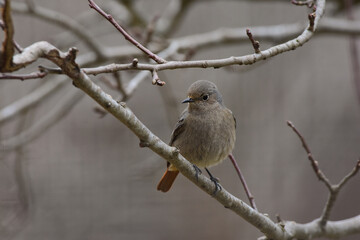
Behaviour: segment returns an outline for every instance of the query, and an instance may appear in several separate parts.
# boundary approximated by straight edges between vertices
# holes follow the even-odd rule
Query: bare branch
[[[286,239],[309,239],[309,235],[313,239],[322,237],[324,238],[339,239],[346,236],[360,233],[360,215],[352,218],[338,221],[328,221],[325,227],[319,227],[320,223],[320,219],[316,219],[313,221],[308,223],[302,224],[297,223],[293,222],[285,222],[284,230],[289,233],[290,237]]]
[[[245,65],[252,64],[259,61],[275,56],[281,53],[293,50],[301,46],[307,42],[313,35],[313,31],[309,31],[308,29],[305,29],[302,34],[294,39],[282,44],[277,45],[270,48],[266,50],[261,51],[258,53],[243,56],[235,57],[231,57],[222,59],[218,59],[190,61],[174,61],[168,62],[161,64],[137,64],[136,68],[131,64],[112,64],[102,67],[95,68],[89,69],[83,69],[88,74],[93,74],[106,73],[118,71],[123,70],[131,70],[135,69],[139,70],[160,71],[169,69],[192,68],[207,68],[209,67],[218,68],[231,65]],[[179,51],[180,48],[176,42],[173,42],[164,52],[168,51],[173,53]],[[322,16],[324,8],[325,1],[320,0],[316,11],[318,15],[316,16]],[[318,23],[319,17],[314,18],[313,26],[314,30]]]
[[[250,29],[246,29],[247,37],[248,35],[249,39],[251,42],[255,51],[255,53],[259,53],[261,52],[260,49],[260,45],[259,41],[255,41],[251,32]]]
[[[155,54],[141,44],[127,33],[114,19],[110,14],[108,14],[101,9],[94,1],[90,0],[88,0],[89,2],[89,6],[95,10],[101,15],[109,21],[125,38],[127,40],[130,42],[146,54],[152,59],[156,62],[160,64],[163,63],[167,62],[166,61]]]
[[[5,0],[4,3],[3,8],[2,6],[1,11],[3,22],[5,35],[4,40],[2,44],[2,48],[0,52],[0,71],[3,72],[7,72],[15,70],[12,60],[12,58],[14,54],[14,48],[13,39],[14,31],[11,14],[10,0]]]
[[[102,91],[100,87],[93,83],[87,75],[76,67],[72,61],[70,63],[61,57],[56,59],[50,57],[50,59],[59,66],[66,66],[65,69],[74,69],[71,71],[64,70],[69,77],[71,77],[77,86],[84,91],[97,102],[129,128],[141,141],[148,143],[149,148],[172,163],[176,168],[203,190],[209,194],[213,194],[213,184],[211,180],[202,175],[195,177],[193,166],[185,159],[180,155],[176,148],[170,147],[153,134],[132,112],[132,111],[123,104],[119,104],[109,95]],[[214,198],[222,204],[248,220],[252,224],[257,227],[269,237],[280,239],[284,234],[282,230],[268,218],[257,212],[240,200],[236,198],[223,189]],[[63,56],[64,54],[59,53],[58,56]]]
[[[52,23],[57,25],[71,32],[87,45],[87,47],[96,54],[97,58],[105,59],[104,50],[98,42],[86,31],[84,27],[74,20],[65,15],[64,15],[59,12],[55,11],[39,6],[34,6],[34,8],[30,8],[25,4],[17,2],[12,1],[12,9],[16,12],[29,15],[34,16]]]
[[[44,78],[47,74],[47,72],[39,71],[37,72],[35,72],[27,74],[10,74],[0,73],[0,79],[5,79],[20,80],[22,81],[31,79],[35,79]]]
[[[337,186],[338,189],[339,187],[339,189],[343,187],[347,182],[349,180],[357,174],[360,168],[360,158],[357,163],[351,172],[342,179]]]
[[[323,181],[330,191],[331,187],[331,184],[327,177],[323,174],[321,170],[319,169],[318,162],[314,159],[310,149],[307,144],[304,138],[296,128],[291,121],[287,121],[287,125],[295,132],[301,141],[303,147],[307,153],[308,158],[311,163],[313,169],[315,173],[319,180]]]
[[[70,49],[68,53],[63,53],[49,44],[42,43],[36,46],[44,49],[36,50],[30,47],[26,49],[22,55],[15,59],[30,62],[39,57],[48,59],[62,69],[62,72],[69,76],[74,81],[75,85],[85,92],[133,131],[136,136],[142,141],[148,143],[149,148],[173,164],[187,177],[202,189],[209,194],[213,194],[213,185],[211,181],[205,177],[201,175],[196,178],[191,164],[184,159],[175,149],[167,145],[149,131],[124,104],[119,104],[109,95],[104,92],[95,84],[90,79],[79,67],[75,62],[76,53],[76,49]],[[223,188],[214,198],[222,204],[244,218],[264,233],[268,238],[279,239],[288,239],[299,236],[304,232],[308,232],[312,230],[313,222],[307,225],[303,225],[291,223],[285,223],[284,228],[273,222],[267,217],[255,211],[243,202],[231,195]],[[336,222],[329,222],[324,228],[321,233],[315,231],[313,236],[332,236],[328,225],[338,227],[342,223]],[[36,58],[27,56],[29,52],[29,48],[33,50]],[[142,72],[137,75],[147,75],[147,72]],[[344,231],[336,234],[350,234]],[[169,51],[162,54],[168,54],[172,51]],[[135,64],[131,63],[132,67]]]
[[[203,190],[210,195],[213,193],[213,184],[209,179],[202,175],[196,177],[192,165],[179,154],[178,150],[167,145],[151,132],[133,113],[125,104],[119,104],[109,95],[102,91],[100,87],[93,83],[87,75],[77,67],[73,61],[68,61],[62,57],[55,59],[48,57],[59,66],[65,66],[64,72],[71,77],[78,87],[84,91],[104,108],[129,128],[140,140],[140,142],[145,142],[149,148],[170,162],[186,177]],[[319,220],[306,224],[299,224],[291,222],[285,223],[284,227],[274,223],[267,217],[259,213],[240,200],[233,196],[224,189],[222,189],[213,197],[219,202],[245,219],[256,227],[261,231],[270,239],[276,239],[280,240],[284,239],[299,238],[305,233],[313,233],[313,236],[325,236],[330,237],[349,234],[360,231],[360,221],[356,222],[352,221],[348,226],[344,225],[342,221],[334,222],[330,222],[320,231],[318,227]],[[74,54],[73,51],[66,54],[56,54],[62,56],[70,54]],[[333,232],[333,228],[337,228],[341,231]],[[344,227],[349,227],[345,231]],[[313,228],[316,223],[317,227]],[[357,218],[352,219],[357,221]]]
[[[249,189],[246,182],[244,177],[233,155],[231,154],[230,153],[229,158],[234,166],[235,169],[238,175],[243,186],[250,203],[250,204],[254,210],[258,211],[257,207],[256,206],[254,198]]]
[[[152,84],[155,85],[161,86],[165,85],[165,82],[161,80],[160,79],[156,70],[155,70],[151,72],[152,74]]]
[[[313,156],[304,138],[300,133],[290,121],[287,121],[288,126],[292,128],[292,129],[297,135],[300,139],[304,148],[308,155],[308,157],[312,165],[314,171],[320,180],[324,182],[329,191],[329,195],[322,214],[320,218],[319,223],[322,229],[327,225],[330,214],[334,204],[341,189],[348,180],[354,176],[359,171],[360,167],[360,161],[359,159],[356,165],[351,172],[342,179],[339,184],[335,185],[332,185],[328,179],[322,172],[319,168],[318,163],[318,162],[314,160]]]
[[[341,189],[348,181],[349,180],[356,175],[360,168],[360,160],[358,160],[355,166],[352,171],[341,180],[339,184],[333,185],[331,187],[328,199],[324,208],[323,211],[320,221],[321,226],[324,227],[327,223],[329,219],[330,214],[334,204]]]

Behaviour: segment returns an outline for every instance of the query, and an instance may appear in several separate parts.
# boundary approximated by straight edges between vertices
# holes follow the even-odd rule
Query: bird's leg
[[[209,176],[211,181],[214,182],[215,186],[215,190],[214,190],[213,194],[214,196],[217,192],[217,191],[222,189],[221,185],[219,183],[219,179],[213,176],[207,168],[205,166],[205,169],[207,172]]]
[[[193,167],[196,173],[195,172],[196,176],[197,182],[198,180],[198,175],[202,174],[202,173],[201,169],[194,164],[193,163]]]

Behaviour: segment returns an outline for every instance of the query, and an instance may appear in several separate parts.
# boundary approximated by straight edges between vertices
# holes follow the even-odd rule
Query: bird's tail
[[[157,186],[157,190],[164,192],[165,192],[169,191],[179,172],[178,170],[169,170],[169,168],[168,168],[162,177],[160,181]]]

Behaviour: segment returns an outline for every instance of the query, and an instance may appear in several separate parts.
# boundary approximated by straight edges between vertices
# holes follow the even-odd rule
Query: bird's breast
[[[177,147],[180,151],[180,152],[186,159],[200,167],[206,167],[218,164],[230,154],[234,146],[235,140],[235,123],[231,112],[225,108],[215,111],[209,111],[208,113],[196,114],[189,114],[185,120],[184,124],[185,124],[184,132],[174,141],[173,146]]]

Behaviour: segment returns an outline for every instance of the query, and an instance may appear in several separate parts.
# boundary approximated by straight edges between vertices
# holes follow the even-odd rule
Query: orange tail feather
[[[168,169],[167,169],[157,186],[157,190],[164,192],[165,192],[169,191],[179,172],[178,170],[172,171]]]

